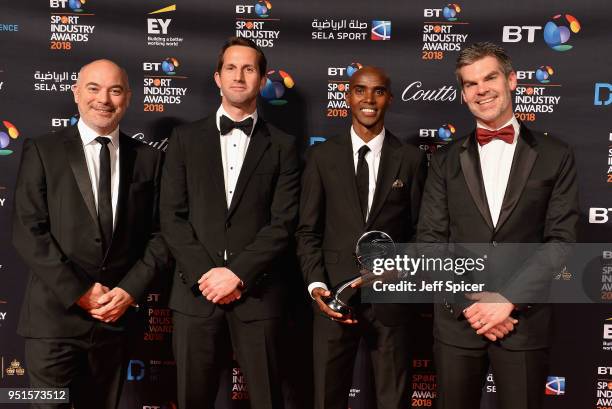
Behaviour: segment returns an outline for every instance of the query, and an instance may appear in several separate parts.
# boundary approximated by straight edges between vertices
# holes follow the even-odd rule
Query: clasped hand
[[[76,302],[79,306],[90,314],[94,318],[103,322],[109,323],[117,321],[134,302],[132,296],[119,287],[111,289],[97,282]]]
[[[513,330],[518,321],[510,316],[515,307],[504,297],[500,293],[486,292],[466,294],[466,298],[476,302],[463,311],[464,316],[478,335],[483,335],[493,342],[506,336]]]
[[[217,267],[211,269],[198,280],[198,287],[203,296],[208,300],[214,303],[223,304],[228,304],[241,298],[242,292],[242,282],[239,277],[227,268],[221,267]]]

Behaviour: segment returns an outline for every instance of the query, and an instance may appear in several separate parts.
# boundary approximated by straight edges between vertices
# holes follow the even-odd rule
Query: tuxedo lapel
[[[511,167],[509,178],[498,221],[495,229],[497,232],[508,219],[518,202],[528,179],[538,154],[534,148],[535,140],[529,131],[525,126],[521,125],[520,131]]]
[[[467,137],[462,146],[463,150],[460,154],[460,165],[469,191],[479,211],[491,230],[494,229],[486,195],[480,164],[479,156],[476,144],[475,134],[473,133]]]
[[[66,136],[64,140],[64,144],[69,162],[77,184],[93,222],[98,226],[98,217],[93,194],[91,181],[87,167],[83,146],[77,127],[76,126],[66,131]]]
[[[341,189],[346,195],[346,205],[353,213],[353,217],[357,222],[359,226],[364,226],[364,222],[357,190],[353,152],[350,134],[345,134],[332,139],[337,143],[338,153],[333,162],[334,166],[332,171],[337,174],[339,182],[338,189]]]
[[[200,151],[195,154],[201,159],[207,171],[199,175],[203,178],[209,178],[213,181],[215,192],[210,192],[213,197],[221,197],[224,205],[224,209],[227,210],[227,201],[226,197],[222,158],[219,130],[217,128],[215,115],[211,115],[206,121],[202,129],[204,142],[195,145]]]
[[[127,211],[129,206],[127,202],[129,195],[129,191],[132,180],[133,170],[136,158],[134,149],[131,143],[141,143],[139,142],[131,141],[127,135],[120,133],[119,140],[119,185],[116,212],[115,228],[113,230],[113,239],[109,247],[109,251],[114,242],[116,237],[120,237],[122,228],[129,228],[129,221],[125,220]]]
[[[368,230],[382,208],[397,176],[401,163],[401,155],[397,150],[401,145],[399,141],[393,136],[388,131],[384,140],[382,149],[374,196],[366,225],[366,230]]]
[[[270,134],[262,119],[259,118],[251,136],[244,161],[241,168],[237,182],[236,189],[232,197],[232,200],[226,217],[229,218],[239,203],[248,183],[260,161],[264,153],[270,144]]]

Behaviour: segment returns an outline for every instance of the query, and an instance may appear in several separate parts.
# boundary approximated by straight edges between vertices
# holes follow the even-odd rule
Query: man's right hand
[[[330,297],[331,295],[330,291],[323,289],[325,288],[317,287],[312,290],[312,298],[316,301],[318,305],[320,310],[332,320],[344,324],[356,324],[357,320],[344,317],[343,315],[330,309],[325,303],[322,299],[322,297]]]
[[[104,286],[100,283],[96,282],[84,295],[80,297],[78,301],[76,302],[78,306],[88,312],[93,309],[101,308],[102,304],[98,303],[98,300],[101,296],[110,291],[108,287]]]
[[[512,317],[509,317],[501,323],[485,332],[483,335],[491,341],[494,342],[505,337],[507,335],[514,330],[514,326],[518,324],[518,320]]]
[[[240,299],[242,295],[242,293],[240,289],[235,289],[233,292],[218,301],[218,304],[229,304]]]

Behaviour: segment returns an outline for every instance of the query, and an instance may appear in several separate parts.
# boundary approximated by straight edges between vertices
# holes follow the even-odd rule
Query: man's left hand
[[[93,317],[101,321],[109,323],[117,321],[125,312],[130,306],[134,304],[134,298],[122,288],[116,287],[103,295],[98,299],[98,303],[103,305],[102,307],[95,309],[89,311],[92,316]]]
[[[199,288],[205,298],[213,303],[217,303],[231,294],[237,289],[239,289],[241,282],[240,278],[227,268],[221,267],[211,269],[198,280]]]
[[[514,309],[514,305],[499,293],[485,292],[466,294],[466,298],[476,302],[463,311],[465,317],[478,335],[485,334],[506,320]]]
[[[242,295],[241,290],[237,289],[231,293],[218,301],[218,304],[229,304],[240,299]]]

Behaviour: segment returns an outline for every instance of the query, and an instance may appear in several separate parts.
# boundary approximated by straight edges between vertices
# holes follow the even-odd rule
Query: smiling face
[[[265,77],[259,71],[257,53],[255,49],[245,46],[235,45],[226,49],[223,55],[223,63],[219,71],[214,74],[215,81],[222,93],[222,102],[225,109],[230,112],[237,110],[249,114],[254,111],[256,107],[257,95],[265,84]]]
[[[388,78],[383,71],[377,68],[369,67],[364,67],[353,74],[350,80],[349,91],[346,96],[347,103],[351,109],[352,115],[352,124],[355,131],[362,139],[370,139],[379,134],[383,130],[385,113],[392,99]]]
[[[74,100],[77,104],[80,116],[84,123],[100,135],[107,135],[115,129],[124,115],[129,104],[131,95],[126,74],[119,66],[108,60],[97,60],[83,67],[80,72],[77,82],[73,87]]]
[[[489,128],[496,129],[500,127],[511,119],[513,114],[511,92],[515,90],[517,85],[516,73],[512,71],[506,77],[501,66],[495,57],[487,56],[457,70],[462,82],[462,96],[468,107],[477,120]]]

